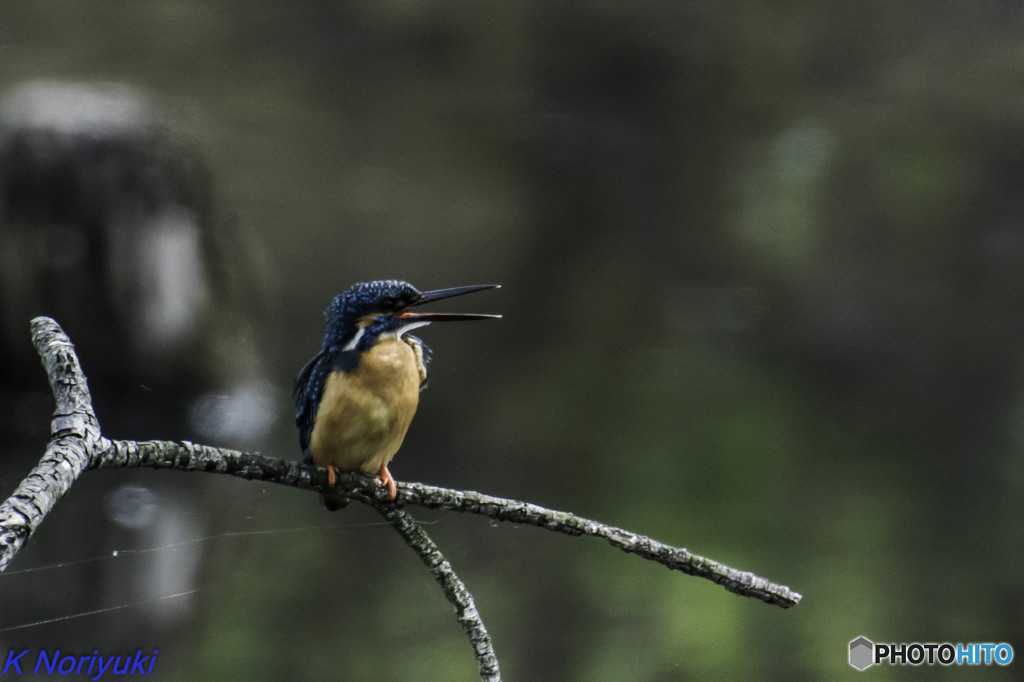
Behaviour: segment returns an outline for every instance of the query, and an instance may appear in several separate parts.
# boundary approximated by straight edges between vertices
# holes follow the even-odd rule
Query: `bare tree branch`
[[[668,568],[708,579],[732,592],[786,608],[796,605],[802,597],[788,588],[746,571],[741,571],[681,548],[670,546],[646,536],[562,511],[552,510],[522,501],[410,482],[398,482],[398,495],[395,505],[415,504],[423,507],[483,515],[498,520],[531,525],[575,536],[588,535],[603,539],[626,552],[660,563]],[[111,467],[145,467],[208,471],[320,491],[337,492],[356,500],[376,505],[388,499],[376,477],[354,472],[340,472],[334,490],[328,488],[325,470],[293,461],[279,460],[261,455],[199,445],[185,441],[105,441],[105,447],[96,453],[90,468]]]
[[[392,503],[376,478],[361,473],[341,472],[333,489],[327,485],[326,470],[297,462],[187,442],[111,440],[103,436],[92,408],[89,391],[71,343],[55,321],[42,317],[32,320],[33,339],[48,375],[57,403],[45,456],[0,508],[0,571],[6,566],[57,501],[85,469],[143,467],[213,472],[322,492],[337,493],[375,507],[405,539],[427,565],[443,589],[472,645],[484,680],[499,680],[498,665],[486,630],[470,594],[432,540],[400,506],[414,504],[429,508],[478,514],[499,520],[532,525],[575,536],[586,535],[597,537],[622,550],[682,572],[711,580],[732,592],[786,608],[798,604],[802,595],[758,576],[617,527],[521,501],[415,483],[399,482],[397,500]]]
[[[405,503],[454,511],[482,514],[498,520],[532,525],[576,536],[587,535],[603,539],[613,546],[631,554],[660,563],[670,569],[705,578],[723,586],[728,591],[786,608],[796,605],[803,596],[784,586],[773,583],[748,571],[741,571],[681,548],[670,546],[646,536],[561,511],[552,510],[526,502],[495,497],[471,491],[458,491],[416,483],[400,486],[400,500]]]
[[[53,507],[87,466],[101,439],[99,425],[93,410],[87,384],[70,341],[54,320],[40,317],[32,321],[33,341],[42,359],[56,402],[56,407],[51,424],[51,437],[44,455],[38,464],[0,507],[0,571],[5,570],[11,560]]]
[[[473,647],[478,661],[481,679],[490,682],[497,682],[500,678],[499,666],[488,633],[484,628],[472,596],[459,578],[451,569],[450,564],[433,541],[411,515],[404,510],[390,504],[376,507],[384,518],[388,520],[418,554],[442,588],[449,601],[456,605],[457,617]]]

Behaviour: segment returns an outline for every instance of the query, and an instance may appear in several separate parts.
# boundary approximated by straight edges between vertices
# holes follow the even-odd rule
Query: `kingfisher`
[[[421,339],[407,333],[432,322],[500,319],[500,315],[464,313],[432,313],[415,311],[418,305],[498,287],[492,284],[463,286],[422,292],[407,282],[396,279],[357,283],[335,297],[325,311],[326,325],[321,350],[304,365],[294,383],[293,396],[297,407],[296,420],[304,462],[327,468],[329,485],[335,485],[337,471],[358,471],[377,474],[392,500],[397,497],[397,488],[388,466],[401,445],[418,406],[420,389],[424,388],[432,352]],[[343,496],[323,495],[324,504],[331,511],[345,506],[349,500]]]

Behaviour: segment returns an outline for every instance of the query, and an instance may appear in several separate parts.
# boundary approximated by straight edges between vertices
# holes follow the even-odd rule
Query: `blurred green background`
[[[299,457],[288,392],[295,373],[320,345],[323,307],[352,282],[396,276],[428,288],[498,281],[503,289],[468,300],[462,310],[504,313],[502,322],[423,330],[436,356],[417,419],[391,469],[396,477],[522,499],[617,524],[780,582],[805,595],[800,606],[784,612],[588,540],[413,508],[474,594],[508,680],[802,679],[851,675],[846,644],[860,634],[876,641],[1020,642],[1024,635],[1021,526],[1024,440],[1021,366],[1024,318],[1024,8],[1005,2],[428,2],[7,2],[0,6],[0,91],[34,80],[125,85],[149,98],[162,119],[208,165],[217,204],[239,243],[222,266],[238,270],[250,348],[270,405],[259,438],[223,436],[216,443]],[[393,531],[359,505],[328,515],[307,492],[216,477],[142,470],[84,475],[0,580],[0,628],[198,589],[190,596],[0,633],[0,649],[49,647],[84,653],[161,650],[154,674],[169,679],[474,679],[476,662],[438,587]],[[188,400],[153,388],[145,369],[117,384],[89,371],[113,359],[90,342],[90,322],[60,320],[77,344],[107,436],[191,438]],[[34,388],[4,404],[36,431],[15,437],[23,456],[0,465],[6,493],[43,450],[51,405],[40,370]],[[117,521],[126,493],[149,511],[128,524]],[[931,668],[928,677],[961,677],[965,670]],[[28,316],[13,341],[28,350]],[[875,675],[908,676],[906,668],[874,670]],[[1016,664],[985,676],[1012,678]],[[15,571],[89,559],[49,570]]]

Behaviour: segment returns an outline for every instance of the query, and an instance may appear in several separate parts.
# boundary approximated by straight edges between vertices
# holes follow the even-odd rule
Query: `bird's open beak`
[[[397,313],[395,317],[427,322],[442,321],[456,321],[490,319],[500,319],[502,315],[492,314],[452,313],[424,313],[412,312],[411,309],[430,302],[490,289],[499,288],[500,285],[487,284],[489,285],[474,285],[455,287],[424,292],[418,300],[407,308]]]

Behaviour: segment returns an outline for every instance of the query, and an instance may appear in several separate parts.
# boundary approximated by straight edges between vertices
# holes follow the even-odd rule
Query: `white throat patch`
[[[416,320],[404,325],[393,333],[395,337],[400,340],[404,334],[414,329],[426,326],[430,324],[430,320]]]
[[[394,338],[399,341],[405,333],[417,328],[426,326],[430,324],[430,320],[412,320],[398,329],[387,333],[381,334],[379,338]],[[342,350],[349,351],[355,350],[366,331],[366,327],[361,327],[349,343]]]

